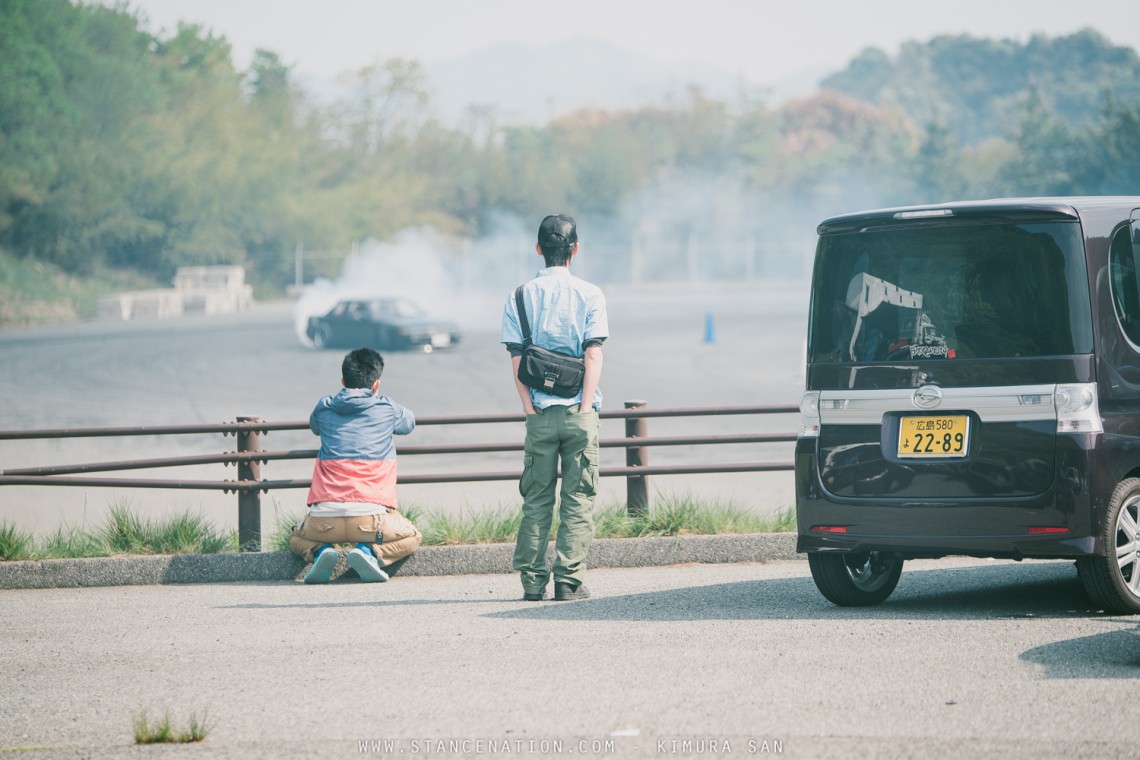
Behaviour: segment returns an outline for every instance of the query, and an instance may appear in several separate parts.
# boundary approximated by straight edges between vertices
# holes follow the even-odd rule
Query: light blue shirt
[[[568,267],[556,266],[540,269],[535,278],[523,285],[523,299],[531,332],[532,342],[540,347],[580,357],[584,355],[584,344],[588,341],[605,339],[609,334],[605,297],[600,287],[572,275]],[[512,289],[504,307],[500,341],[507,345],[524,343],[519,321],[514,291]],[[535,389],[530,389],[533,405],[539,410],[554,405],[582,404],[581,391],[573,399],[551,395]],[[594,393],[593,408],[601,410],[602,394],[599,387]]]

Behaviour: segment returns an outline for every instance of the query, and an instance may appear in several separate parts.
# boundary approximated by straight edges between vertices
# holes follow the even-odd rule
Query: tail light
[[[1057,418],[1057,433],[1099,433],[1104,431],[1100,415],[1096,385],[1092,382],[1082,384],[1066,384],[1058,385],[1054,394],[1054,402]]]

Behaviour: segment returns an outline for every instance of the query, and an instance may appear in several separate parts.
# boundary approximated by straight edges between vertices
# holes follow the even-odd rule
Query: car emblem
[[[942,403],[943,397],[942,391],[938,386],[930,385],[925,385],[915,390],[913,397],[913,401],[914,405],[920,408],[929,409],[937,407]]]

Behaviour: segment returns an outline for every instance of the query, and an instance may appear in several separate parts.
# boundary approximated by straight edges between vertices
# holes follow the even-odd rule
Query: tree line
[[[1113,46],[1095,32],[1018,44],[945,37],[905,47],[896,60],[868,50],[810,97],[777,106],[747,94],[728,103],[694,89],[673,105],[610,111],[584,110],[538,125],[501,124],[493,107],[471,106],[461,124],[447,125],[434,118],[424,71],[417,62],[391,58],[355,72],[334,102],[317,102],[297,86],[290,68],[272,51],[258,50],[248,70],[237,70],[227,40],[189,24],[167,37],[151,34],[136,12],[59,0],[0,0],[0,199],[0,248],[81,274],[122,267],[165,278],[180,264],[243,263],[262,286],[281,287],[292,280],[294,247],[346,249],[353,240],[387,238],[407,227],[429,225],[446,234],[479,237],[503,214],[534,220],[553,208],[619,226],[640,193],[699,184],[720,209],[737,202],[740,215],[762,215],[764,204],[795,198],[816,213],[864,208],[869,197],[882,204],[1027,194],[1092,194],[1133,192],[1140,163],[1140,73],[1133,50]],[[899,95],[907,69],[917,65],[938,74],[910,82],[914,97]],[[1098,76],[1050,74],[1080,65]]]

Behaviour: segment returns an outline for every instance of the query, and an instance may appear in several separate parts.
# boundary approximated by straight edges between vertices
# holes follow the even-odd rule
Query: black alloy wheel
[[[857,552],[853,553],[808,553],[808,560],[812,577],[819,591],[830,601],[839,606],[870,606],[879,604],[887,599],[894,590],[901,576],[903,559],[882,552]]]
[[[1078,574],[1087,595],[1097,607],[1114,614],[1140,614],[1140,479],[1130,478],[1120,482],[1115,489],[1110,500],[1101,542],[1104,554],[1081,557],[1077,561]]]

